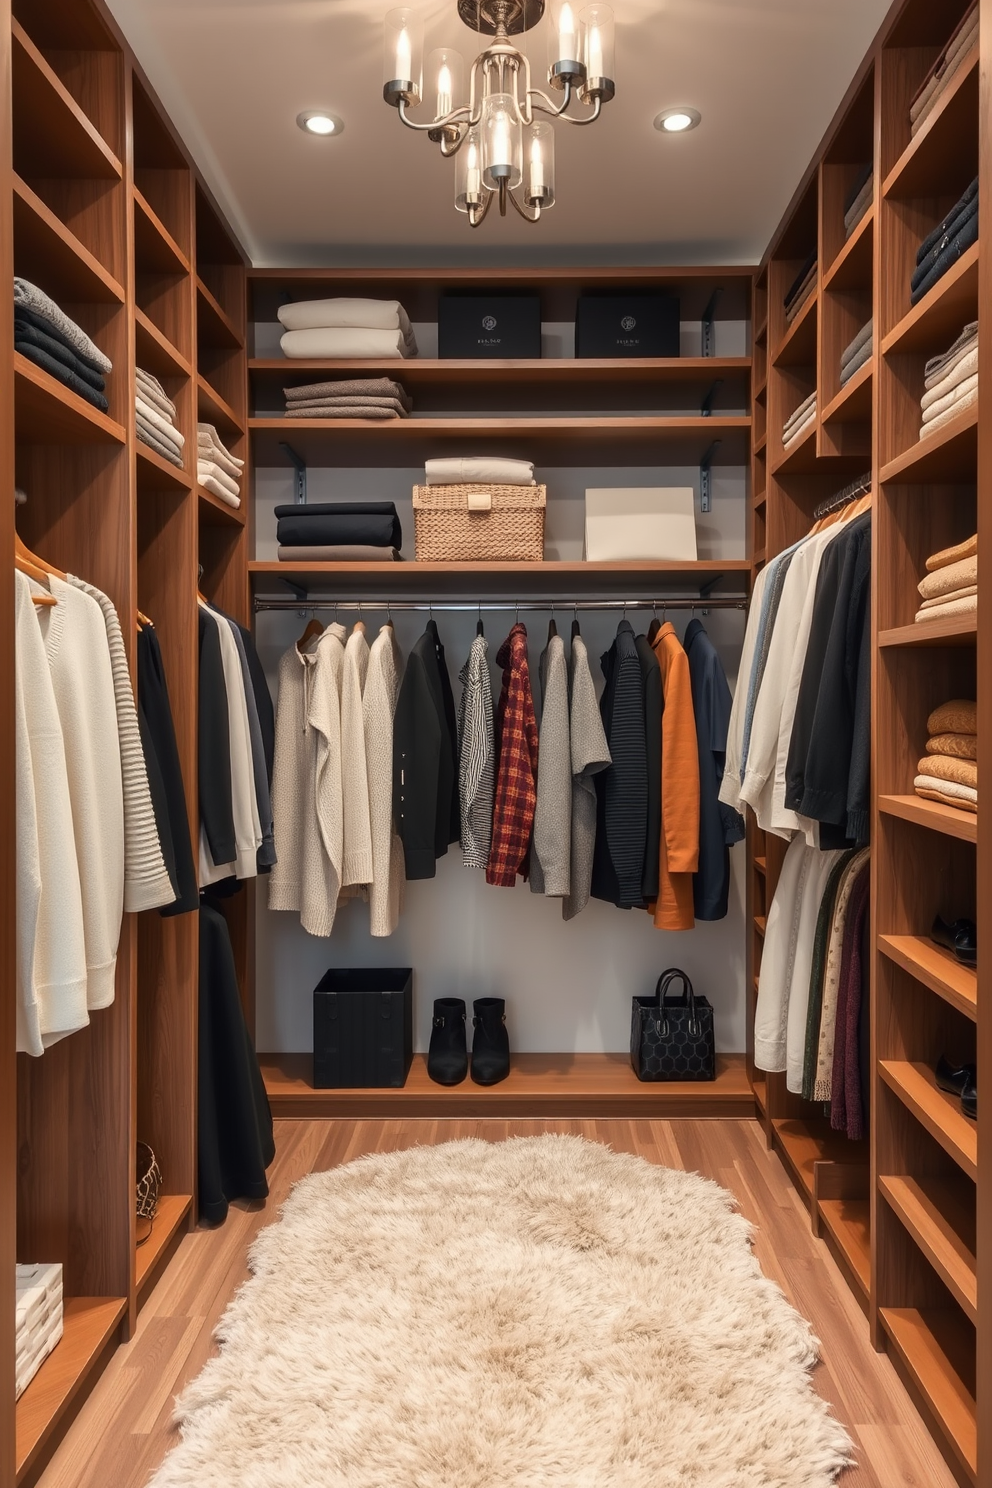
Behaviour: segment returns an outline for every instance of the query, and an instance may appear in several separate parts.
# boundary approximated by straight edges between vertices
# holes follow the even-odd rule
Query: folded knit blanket
[[[181,450],[185,443],[185,437],[170,420],[145,400],[139,390],[136,394],[136,411],[140,414],[144,421],[158,432],[160,438]]]
[[[918,590],[922,599],[926,600],[938,597],[964,586],[977,583],[978,560],[977,554],[939,568],[927,574],[918,584]]]
[[[136,391],[168,420],[174,423],[177,411],[176,405],[168,396],[158,381],[145,373],[139,368],[135,368]]]
[[[236,481],[214,462],[198,457],[197,464],[197,477],[201,484],[208,478],[212,479],[235,499],[240,500],[240,488]]]
[[[425,477],[427,485],[472,484],[534,485],[534,467],[532,462],[500,457],[440,457],[426,460],[425,465]]]
[[[929,738],[926,747],[927,752],[971,760],[977,760],[977,736],[973,734],[943,733]]]
[[[796,320],[815,293],[817,278],[817,272],[815,267],[810,273],[806,283],[796,298],[786,310],[786,321],[789,326]]]
[[[408,342],[416,343],[408,313],[398,301],[347,297],[330,298],[289,303],[278,307],[277,316],[284,329],[291,331],[331,328],[399,330]]]
[[[65,343],[64,339],[56,337],[43,328],[48,324],[42,319],[30,312],[20,312],[15,306],[14,323],[15,341],[32,345],[64,365],[77,377],[99,393],[103,393],[106,385],[104,377],[94,370]]]
[[[964,329],[948,351],[940,356],[929,359],[924,368],[924,386],[926,391],[931,391],[957,370],[957,368],[977,350],[978,342],[977,322]]]
[[[947,732],[977,735],[977,704],[974,700],[962,699],[952,699],[932,711],[928,717],[926,723],[928,737]]]
[[[911,291],[911,303],[913,307],[921,301],[964,254],[977,242],[979,226],[977,207],[956,233],[943,244],[925,278]]]
[[[872,204],[874,193],[874,185],[873,178],[870,178],[849,210],[844,214],[845,239],[850,238],[856,228]]]
[[[340,328],[312,328],[285,332],[279,342],[286,358],[299,358],[357,360],[406,358],[417,354],[399,330],[388,330],[344,327]]]
[[[921,283],[928,277],[941,255],[950,243],[961,235],[967,225],[973,221],[978,215],[979,200],[977,194],[968,199],[951,218],[946,228],[928,252],[917,264],[911,277],[911,287],[915,292]]]
[[[967,597],[954,599],[947,597],[929,608],[919,610],[914,618],[918,622],[926,622],[940,618],[977,612],[977,588],[976,593]]]
[[[873,319],[869,319],[843,351],[841,355],[841,364],[842,368],[861,352],[865,346],[873,340]]]
[[[852,359],[841,368],[840,377],[840,383],[841,387],[845,386],[862,368],[870,362],[873,354],[873,343],[870,339]]]
[[[793,427],[788,433],[783,435],[783,446],[787,447],[795,443],[806,434],[815,424],[816,417],[815,410],[805,417],[803,421]]]
[[[109,411],[109,404],[105,396],[94,388],[63,363],[30,341],[18,339],[15,334],[14,349],[72,391],[105,414]]]
[[[917,88],[911,100],[910,118],[917,116],[934,84],[939,79],[946,67],[958,50],[957,43],[962,33],[969,29],[978,12],[978,0],[974,0],[964,13]]]
[[[978,387],[977,350],[974,359],[974,370],[959,380],[951,380],[949,385],[941,384],[924,397],[930,401],[924,401],[922,407],[924,424],[951,408]],[[955,378],[957,374],[951,374],[951,379]]]
[[[51,298],[31,282],[16,276],[14,282],[14,306],[30,309],[48,321],[57,333],[61,335],[77,354],[87,360],[94,370],[106,374],[112,370],[112,362],[77,324],[69,318]]]
[[[374,399],[384,398],[398,400],[408,409],[412,409],[412,400],[402,385],[393,379],[383,378],[360,378],[326,381],[282,389],[288,403],[321,401],[327,399],[349,398]]]
[[[783,426],[783,432],[787,433],[802,423],[806,421],[811,413],[815,413],[816,405],[816,392],[814,391],[803,400],[793,412],[786,419]]]
[[[922,601],[920,608],[921,612],[925,612],[934,608],[945,605],[957,600],[966,598],[977,593],[977,583],[965,585],[935,597]]]
[[[964,418],[978,403],[978,385],[967,387],[963,387],[962,395],[945,410],[921,424],[920,437],[922,439],[955,420]]]
[[[947,88],[978,37],[979,14],[977,2],[964,15],[918,89],[910,104],[911,134],[915,135],[925,122],[937,100]]]
[[[174,445],[167,444],[158,434],[156,430],[144,422],[140,415],[136,415],[136,435],[141,442],[147,445],[163,458],[178,468],[183,468],[183,459],[181,454]]]
[[[225,486],[221,485],[216,476],[210,473],[201,474],[198,467],[198,482],[200,486],[209,491],[232,509],[238,509],[241,504],[240,495],[232,495]]]
[[[292,504],[276,506],[274,513],[277,521],[277,541],[284,546],[314,546],[361,545],[402,548],[402,528],[393,502],[332,502],[301,505]]]
[[[278,561],[297,562],[388,562],[399,561],[400,555],[397,548],[390,546],[378,546],[358,544],[304,546],[280,545],[278,552]]]
[[[339,404],[288,405],[285,411],[285,417],[292,419],[340,419],[385,421],[406,417],[405,411],[399,403],[394,401],[392,407],[381,404],[360,404],[343,406]]]
[[[937,569],[970,557],[978,555],[978,540],[977,533],[963,542],[948,548],[939,551],[927,559],[926,566],[928,572],[932,572]]]
[[[924,799],[929,799],[961,809],[976,812],[978,800],[977,789],[942,781],[938,778],[921,774],[914,779],[914,787],[917,794]]]
[[[967,205],[978,196],[978,176],[976,176],[942,220],[921,243],[917,251],[916,262],[918,267],[942,238],[946,236],[951,225]]]

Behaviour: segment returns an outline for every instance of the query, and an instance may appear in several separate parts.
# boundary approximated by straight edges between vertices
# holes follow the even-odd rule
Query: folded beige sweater
[[[932,711],[927,720],[927,731],[929,738],[941,733],[959,733],[977,735],[977,704],[974,700],[953,699]]]
[[[978,551],[978,538],[976,533],[965,541],[954,546],[939,551],[927,559],[926,568],[930,572],[957,562],[965,558],[976,556]]]
[[[916,622],[926,622],[940,618],[977,612],[977,587],[976,592],[962,598],[947,597],[935,602],[930,607],[921,607],[914,618]]]
[[[928,754],[935,754],[970,760],[977,760],[977,735],[946,732],[929,737],[926,747]]]
[[[966,388],[965,394],[951,404],[951,406],[936,416],[923,423],[920,430],[920,440],[924,439],[949,423],[959,419],[964,420],[965,414],[978,404],[977,378],[975,378],[976,386]]]
[[[918,774],[930,776],[946,782],[977,789],[978,783],[977,762],[953,756],[929,753],[917,763]]]
[[[922,599],[927,600],[933,599],[969,585],[977,584],[977,554],[940,568],[926,575],[918,584],[918,590]]]

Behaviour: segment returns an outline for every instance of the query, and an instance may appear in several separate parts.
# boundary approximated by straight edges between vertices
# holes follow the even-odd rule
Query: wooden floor
[[[310,1171],[327,1169],[361,1155],[470,1136],[492,1140],[551,1131],[571,1132],[673,1167],[701,1171],[735,1192],[744,1213],[758,1226],[756,1249],[765,1273],[776,1280],[821,1338],[823,1361],[814,1374],[817,1387],[855,1438],[859,1463],[841,1478],[841,1488],[954,1488],[954,1481],[885,1357],[870,1349],[865,1319],[824,1245],[812,1237],[808,1217],[778,1158],[766,1149],[761,1131],[754,1121],[495,1120],[277,1121],[277,1157],[270,1174],[272,1195],[265,1209],[235,1208],[222,1228],[189,1234],[141,1313],[135,1339],[117,1352],[40,1481],[42,1488],[142,1488],[175,1437],[170,1422],[172,1398],[201,1367],[212,1351],[211,1331],[233,1291],[246,1275],[246,1251],[257,1229],[274,1219],[292,1184]]]

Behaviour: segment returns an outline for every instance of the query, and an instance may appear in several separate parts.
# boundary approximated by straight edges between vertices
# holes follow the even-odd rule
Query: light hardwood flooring
[[[877,1355],[870,1346],[866,1320],[824,1244],[812,1237],[808,1216],[777,1157],[766,1149],[760,1128],[754,1121],[482,1120],[277,1121],[277,1156],[270,1173],[271,1196],[265,1208],[234,1207],[224,1227],[188,1234],[142,1311],[134,1340],[118,1350],[40,1480],[41,1488],[142,1488],[175,1437],[170,1421],[173,1396],[198,1372],[212,1351],[212,1330],[236,1287],[246,1277],[246,1251],[257,1230],[274,1219],[292,1184],[311,1171],[327,1169],[359,1156],[470,1136],[492,1141],[549,1131],[570,1132],[672,1167],[699,1171],[734,1191],[746,1216],[757,1226],[756,1249],[762,1266],[811,1323],[822,1343],[822,1361],[814,1373],[816,1386],[851,1432],[856,1444],[859,1464],[841,1478],[841,1488],[952,1488],[955,1482],[885,1356]]]

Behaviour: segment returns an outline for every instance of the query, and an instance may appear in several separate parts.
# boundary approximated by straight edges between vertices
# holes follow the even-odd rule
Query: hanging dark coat
[[[153,626],[144,626],[137,637],[137,666],[139,722],[159,836],[178,900],[159,911],[165,917],[193,911],[199,904],[198,884],[188,822],[187,803],[163,659],[158,637]]]
[[[694,916],[696,920],[711,921],[724,918],[728,911],[730,872],[729,846],[745,837],[745,824],[738,812],[718,800],[724,772],[732,698],[722,663],[702,623],[693,617],[686,630],[683,643],[688,660],[699,760],[700,815],[698,868],[693,877]]]
[[[634,634],[629,622],[621,620],[613,646],[600,660],[607,684],[601,702],[601,714],[613,764],[595,778],[597,793],[597,829],[592,880],[592,895],[623,908],[641,906],[647,824],[648,798],[644,684]]]

